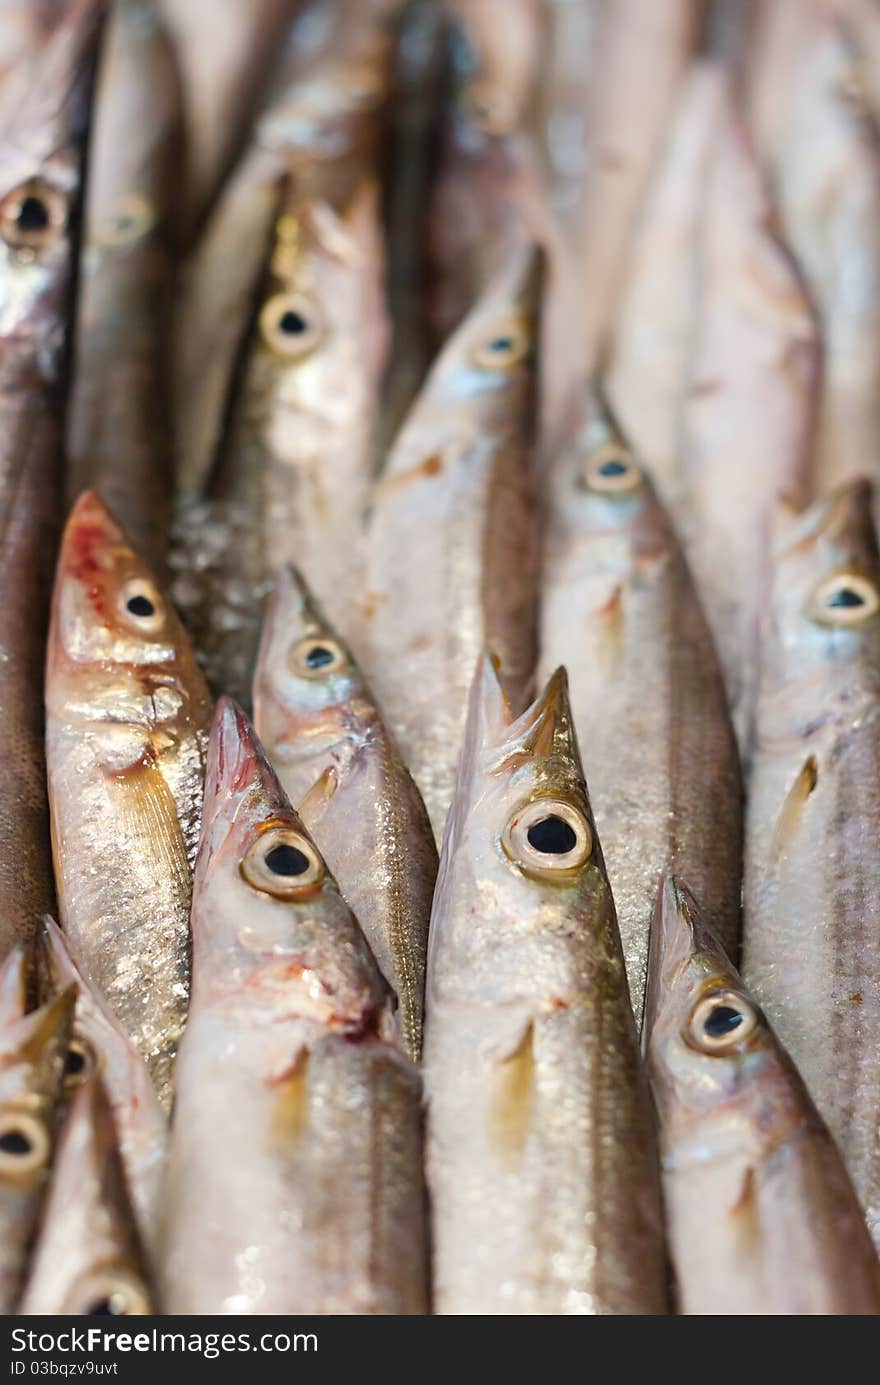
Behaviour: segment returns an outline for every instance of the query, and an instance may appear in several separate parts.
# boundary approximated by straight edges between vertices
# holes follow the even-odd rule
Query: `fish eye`
[[[279,899],[296,899],[312,893],[321,885],[325,872],[323,861],[305,835],[292,827],[276,826],[260,833],[242,861],[241,872],[244,878],[253,888]]]
[[[144,237],[156,225],[157,217],[155,209],[151,202],[143,196],[133,194],[120,202],[100,231],[99,238],[101,244],[111,247],[122,247],[134,243]]]
[[[31,1115],[23,1113],[10,1113],[0,1118],[0,1178],[12,1178],[25,1177],[39,1170],[47,1163],[49,1155],[49,1138],[45,1127],[41,1121]]]
[[[63,1073],[63,1087],[66,1092],[70,1092],[84,1083],[95,1070],[97,1065],[93,1049],[86,1040],[75,1035],[69,1042],[65,1058]]]
[[[119,610],[127,625],[138,632],[151,633],[161,628],[164,622],[164,605],[154,585],[146,579],[134,579],[124,584],[119,596]]]
[[[472,357],[474,364],[481,369],[490,370],[510,370],[527,357],[531,348],[531,340],[524,323],[519,319],[514,318],[500,324],[475,350]]]
[[[317,307],[308,297],[300,293],[282,293],[274,296],[267,301],[260,314],[259,327],[263,340],[274,353],[289,359],[296,359],[307,355],[318,345],[323,335],[323,327]]]
[[[846,627],[861,624],[880,610],[880,594],[873,582],[857,573],[849,572],[839,572],[823,580],[809,598],[806,612],[809,618],[820,624]]]
[[[753,1033],[758,1024],[758,1012],[744,997],[733,991],[721,991],[702,997],[694,1007],[688,1025],[688,1038],[694,1046],[707,1053],[714,1054],[727,1052],[739,1046]]]
[[[380,78],[368,64],[352,64],[342,75],[341,85],[347,98],[345,105],[365,110],[379,103],[384,97],[384,87]]]
[[[95,1274],[77,1289],[75,1303],[66,1309],[67,1315],[122,1316],[150,1315],[152,1311],[151,1299],[146,1287],[138,1277],[123,1270],[116,1272],[108,1269]]]
[[[0,234],[10,248],[34,255],[54,241],[67,222],[69,206],[67,199],[62,193],[36,178],[9,192],[0,205]]]
[[[464,102],[464,111],[465,117],[487,134],[503,134],[509,131],[515,123],[515,114],[509,101],[505,99],[505,94],[495,85],[485,80],[475,80],[469,85]]]
[[[642,470],[631,454],[626,448],[613,444],[606,444],[595,451],[584,461],[582,472],[583,483],[592,490],[608,494],[619,494],[629,492],[637,488],[643,480]]]
[[[291,669],[300,676],[317,679],[338,671],[346,662],[346,657],[341,648],[333,639],[309,636],[296,643],[290,651],[289,662]]]
[[[591,856],[593,842],[591,829],[584,815],[572,805],[562,800],[540,798],[528,803],[511,817],[502,836],[502,846],[507,856],[527,873],[545,878],[569,874],[583,866]]]

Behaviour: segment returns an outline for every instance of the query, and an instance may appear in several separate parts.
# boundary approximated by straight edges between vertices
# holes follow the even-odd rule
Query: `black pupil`
[[[861,595],[850,587],[841,587],[829,596],[826,604],[832,608],[855,608],[865,605],[865,600]]]
[[[284,876],[297,876],[303,874],[309,869],[310,863],[308,857],[301,851],[295,847],[288,844],[279,844],[268,852],[265,858],[266,865],[273,874]]]
[[[490,350],[494,353],[502,353],[511,351],[513,347],[513,343],[511,338],[507,336],[501,336],[494,339],[490,344]]]
[[[743,1016],[737,1009],[724,1005],[717,1005],[704,1022],[704,1031],[709,1038],[721,1038],[738,1028],[743,1023]]]
[[[11,1130],[0,1136],[0,1149],[5,1153],[16,1155],[25,1155],[31,1152],[31,1142],[20,1130]]]
[[[530,844],[536,851],[546,854],[562,855],[568,853],[575,847],[577,840],[576,834],[570,824],[558,816],[551,815],[531,825],[526,833]]]
[[[289,309],[283,313],[278,326],[284,334],[291,335],[299,335],[308,330],[308,324],[305,318],[299,312]]]
[[[626,474],[628,467],[624,461],[612,459],[603,463],[599,468],[600,474],[605,477],[618,477]]]
[[[317,645],[310,648],[306,656],[305,661],[309,668],[314,669],[322,668],[334,661],[334,655],[332,651],[324,646]]]
[[[65,1074],[69,1076],[76,1076],[82,1073],[86,1065],[85,1055],[80,1049],[72,1047],[68,1049],[65,1061]]]
[[[114,1316],[122,1314],[119,1309],[114,1308],[111,1298],[105,1298],[97,1301],[86,1310],[87,1315]]]
[[[151,617],[155,612],[155,606],[146,596],[140,595],[135,595],[130,598],[127,603],[127,608],[129,612],[137,617]]]
[[[22,231],[33,232],[45,230],[49,223],[49,215],[44,202],[36,196],[28,196],[22,202],[17,215],[17,224]]]

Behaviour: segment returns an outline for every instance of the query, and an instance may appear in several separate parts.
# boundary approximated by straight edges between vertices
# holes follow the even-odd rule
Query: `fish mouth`
[[[234,700],[228,697],[223,697],[218,701],[210,733],[207,755],[205,795],[205,817],[212,816],[222,810],[224,804],[231,796],[240,794],[253,782],[258,770],[259,749],[255,734],[246,715]]]
[[[311,627],[321,630],[329,627],[318,603],[300,571],[293,564],[287,564],[279,568],[267,602],[264,629],[264,647],[270,647],[282,634],[286,645],[292,644],[296,638]]]
[[[689,957],[694,947],[696,922],[699,916],[696,902],[688,889],[669,872],[661,876],[650,929],[643,1026],[643,1045],[647,1049],[672,975]]]
[[[89,586],[106,568],[106,557],[112,549],[130,549],[125,536],[111,513],[95,491],[87,490],[82,493],[72,507],[65,527],[60,549],[58,568],[59,575]]]
[[[48,1051],[66,1046],[71,1028],[78,991],[76,985],[70,984],[39,1008],[25,1015],[10,1032],[8,1040],[4,1045],[7,1050],[12,1049],[35,1064],[40,1062]]]
[[[279,820],[300,825],[268,761],[251,722],[233,699],[224,696],[218,701],[208,742],[203,819],[203,846],[210,856],[234,828],[240,827],[244,832],[275,814]]]
[[[495,742],[496,748],[490,772],[501,773],[512,770],[529,761],[557,757],[561,763],[567,760],[580,766],[569,700],[567,670],[560,665],[534,700],[515,720],[508,720]]]
[[[868,478],[861,477],[841,485],[817,502],[798,512],[787,502],[781,501],[777,507],[774,524],[777,550],[781,557],[793,556],[819,546],[863,553],[875,550],[872,516],[874,486]]]
[[[27,1002],[28,961],[24,948],[16,945],[11,951],[0,968],[0,1027],[15,1023],[24,1016]]]

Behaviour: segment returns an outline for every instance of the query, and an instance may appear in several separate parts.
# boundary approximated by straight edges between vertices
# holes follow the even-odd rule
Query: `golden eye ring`
[[[95,1273],[83,1283],[77,1286],[75,1300],[64,1312],[68,1315],[132,1316],[150,1315],[153,1311],[151,1298],[146,1287],[138,1277],[123,1269],[116,1270],[111,1266]]]
[[[134,578],[123,584],[118,597],[118,607],[120,615],[129,628],[139,633],[150,634],[157,632],[163,627],[165,620],[164,603],[156,588],[148,579]]]
[[[491,371],[506,371],[510,370],[527,358],[531,350],[531,337],[521,318],[513,318],[498,325],[486,339],[476,347],[472,354],[472,362],[480,369]]]
[[[45,1167],[48,1162],[50,1151],[49,1135],[42,1121],[28,1113],[8,1112],[0,1117],[0,1179],[7,1180],[24,1179]]]
[[[69,213],[69,202],[64,194],[39,179],[34,179],[9,192],[0,204],[0,234],[8,246],[14,250],[35,255],[55,241],[66,226]]]
[[[70,1040],[65,1057],[63,1080],[64,1093],[69,1093],[85,1083],[97,1069],[97,1060],[91,1044],[80,1035],[74,1035]]]
[[[325,866],[316,849],[304,834],[291,826],[276,826],[260,833],[242,860],[241,875],[252,888],[281,900],[295,900],[311,895],[321,887],[325,876]]]
[[[488,135],[502,135],[508,133],[515,125],[515,112],[512,104],[494,82],[481,78],[477,78],[471,82],[466,91],[463,104],[463,113],[466,120]]]
[[[806,613],[809,618],[819,624],[832,627],[855,627],[865,622],[880,610],[880,594],[872,581],[858,573],[842,571],[825,578],[816,588],[808,601]]]
[[[687,1037],[690,1043],[701,1051],[710,1054],[723,1054],[741,1046],[757,1028],[759,1021],[758,1012],[746,998],[734,991],[716,991],[701,998],[694,1007],[687,1026]]]
[[[324,329],[317,306],[307,295],[296,292],[276,294],[264,304],[259,316],[259,330],[264,342],[274,354],[289,360],[301,359],[311,353],[321,341],[324,335]]]
[[[612,495],[629,493],[641,485],[643,478],[642,470],[626,447],[609,442],[598,448],[585,460],[582,470],[582,480],[589,489],[597,492]]]
[[[289,655],[289,666],[297,675],[310,679],[319,680],[339,671],[347,663],[345,653],[335,640],[318,636],[306,636],[293,646]]]
[[[581,811],[564,800],[541,798],[531,801],[516,811],[509,820],[502,836],[502,847],[508,858],[526,873],[539,878],[556,879],[570,876],[584,866],[592,854],[593,840],[590,826]]]
[[[135,243],[145,237],[157,225],[157,216],[155,208],[148,199],[137,193],[121,200],[112,216],[106,221],[98,236],[99,244],[109,248],[122,248]]]

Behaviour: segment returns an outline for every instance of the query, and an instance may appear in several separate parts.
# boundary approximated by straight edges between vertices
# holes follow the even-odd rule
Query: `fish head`
[[[104,1215],[94,1221],[76,1252],[74,1273],[68,1271],[65,1298],[57,1311],[65,1315],[98,1315],[129,1316],[152,1314],[152,1295],[146,1278],[142,1251],[120,1161],[119,1138],[111,1106],[102,1080],[93,1074],[81,1084],[70,1100],[59,1139],[49,1214],[62,1223],[70,1204],[81,1197],[84,1186],[100,1189]]]
[[[100,499],[88,491],[75,503],[65,529],[57,565],[47,663],[47,704],[64,715],[77,711],[95,720],[150,727],[172,723],[181,715],[190,689],[201,684],[186,635],[170,601]]]
[[[426,455],[440,467],[445,447],[494,446],[518,427],[529,430],[529,413],[533,406],[545,260],[544,252],[537,246],[525,244],[513,247],[477,302],[444,346],[408,416],[388,463],[386,474],[391,478],[412,466],[414,453],[424,468]]]
[[[278,419],[270,435],[273,447],[280,458],[319,454],[326,445],[327,428],[354,425],[372,401],[365,382],[378,382],[385,361],[388,332],[383,300],[383,257],[378,186],[365,181],[341,212],[322,201],[302,201],[295,182],[287,191],[277,223],[266,292],[257,317],[256,368],[273,383]]]
[[[48,1175],[56,1108],[61,1093],[64,1062],[72,1022],[76,996],[75,987],[69,987],[45,1005],[0,1027],[0,1198],[27,1192],[43,1182]]]
[[[749,1095],[763,1091],[764,1098],[771,1096],[766,1079],[778,1070],[778,1049],[765,1017],[700,912],[699,906],[685,886],[668,875],[661,883],[651,930],[644,1029],[646,1059],[660,1116],[688,1119],[728,1112],[747,1119],[752,1106]]]
[[[376,138],[377,115],[389,97],[395,50],[393,21],[399,10],[399,0],[358,0],[340,7],[310,6],[291,28],[291,49],[279,69],[276,92],[259,122],[259,139],[265,146],[278,148],[288,159],[294,154],[307,180],[311,165],[340,159]]]
[[[202,839],[196,866],[192,920],[195,959],[194,986],[203,1002],[252,1006],[255,1012],[269,1017],[310,1020],[354,1037],[377,1027],[389,995],[368,947],[319,850],[285,796],[246,717],[230,699],[220,699],[209,742]]]
[[[840,487],[798,515],[781,505],[776,516],[773,550],[773,571],[765,620],[764,686],[789,689],[799,681],[808,682],[861,661],[876,667],[880,658],[880,566],[872,510],[872,487],[867,480],[856,480]]]
[[[254,696],[258,726],[269,729],[268,742],[281,748],[291,735],[304,749],[338,741],[353,725],[372,713],[363,678],[349,651],[328,622],[302,576],[292,566],[280,570],[268,602],[256,674]]]
[[[598,384],[590,386],[568,430],[569,440],[560,450],[556,463],[561,514],[558,518],[589,543],[588,553],[591,571],[600,585],[616,591],[623,582],[643,583],[666,566],[675,547],[672,533],[647,469],[629,441]]]
[[[61,6],[57,23],[42,44],[5,81],[0,106],[0,338],[37,347],[39,368],[52,376],[56,373],[63,341],[58,324],[64,317],[73,257],[73,227],[78,214],[83,150],[88,126],[88,107],[104,5],[103,0],[69,0]]]
[[[579,759],[564,669],[557,670],[533,704],[514,720],[490,656],[482,656],[471,692],[455,797],[447,822],[429,939],[429,981],[438,981],[435,964],[441,940],[459,955],[458,974],[485,974],[487,948],[493,955],[491,983],[499,998],[512,951],[498,948],[499,926],[538,960],[547,941],[560,932],[567,934],[598,909],[614,911]],[[448,907],[451,890],[465,892],[468,908]],[[519,974],[528,969],[520,957]]]
[[[64,1060],[63,1077],[63,1091],[67,1099],[95,1075],[105,1071],[105,1054],[112,1051],[115,1026],[105,1002],[85,976],[69,940],[52,918],[45,916],[37,936],[37,963],[40,993],[49,996],[57,994],[72,986],[77,989],[77,1003]],[[126,1045],[125,1065],[127,1076],[141,1059]]]

